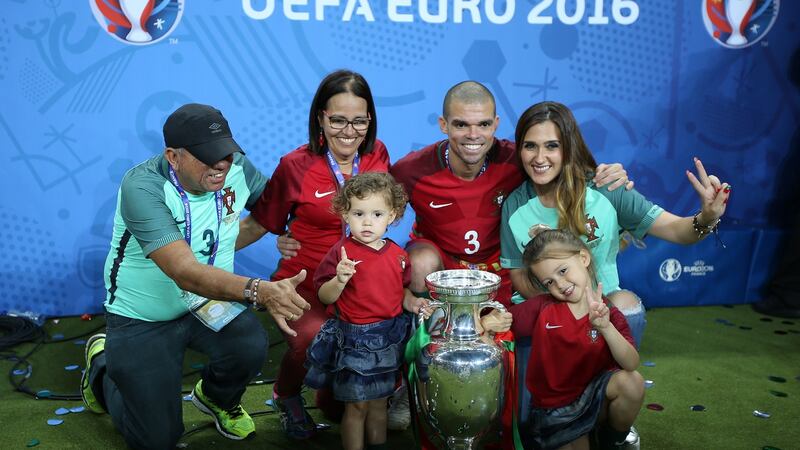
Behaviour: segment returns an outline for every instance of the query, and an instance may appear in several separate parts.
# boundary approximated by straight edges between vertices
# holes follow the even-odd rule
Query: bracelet
[[[258,295],[258,289],[261,279],[259,278],[250,278],[247,283],[243,292],[244,300],[250,303],[257,308],[258,305],[257,301]]]
[[[692,223],[694,231],[698,234],[698,238],[702,238],[706,235],[712,233],[716,233],[718,229],[718,226],[721,220],[721,218],[716,219],[712,224],[708,225],[700,225],[698,219],[699,215],[703,211],[700,211],[693,216]]]

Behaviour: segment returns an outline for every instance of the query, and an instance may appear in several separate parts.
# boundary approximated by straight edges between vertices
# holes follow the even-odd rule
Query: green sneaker
[[[213,417],[215,421],[217,429],[224,437],[235,440],[242,440],[255,433],[255,426],[253,420],[240,404],[228,409],[223,409],[214,404],[202,391],[202,380],[199,380],[192,392],[192,402],[200,411]]]
[[[93,392],[89,382],[89,375],[92,362],[95,357],[104,351],[106,335],[104,333],[100,333],[89,338],[85,345],[85,358],[86,362],[84,371],[81,378],[81,395],[83,402],[90,411],[98,414],[102,414],[106,412],[98,400]]]

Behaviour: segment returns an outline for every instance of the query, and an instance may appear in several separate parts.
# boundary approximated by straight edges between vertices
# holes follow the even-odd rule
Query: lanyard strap
[[[328,149],[326,152],[326,157],[329,167],[333,174],[338,188],[342,188],[345,182],[343,173],[341,171],[338,164],[332,155],[331,151]],[[358,174],[360,158],[360,154],[356,153],[352,167],[351,176],[354,176]],[[343,221],[342,226],[343,237],[349,235],[349,225],[346,225]]]
[[[188,196],[179,181],[171,165],[169,165],[168,169],[170,180],[178,192],[183,204],[185,217],[185,223],[184,238],[191,249],[192,224],[191,217],[190,204]],[[213,245],[208,261],[208,265],[213,265],[216,256],[219,243],[219,232],[221,227],[222,215],[222,194],[218,190],[215,194],[215,198],[218,226],[216,235],[216,239]]]
[[[449,156],[449,143],[450,142],[446,143],[445,149],[444,160],[447,167],[451,172],[452,174],[452,168],[450,167]],[[475,178],[479,177],[481,175],[486,171],[488,164],[488,156],[484,156],[484,162],[479,172],[476,176]]]

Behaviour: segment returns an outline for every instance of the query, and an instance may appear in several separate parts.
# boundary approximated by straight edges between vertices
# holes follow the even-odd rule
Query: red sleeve
[[[277,235],[284,234],[289,216],[300,193],[300,188],[302,181],[302,172],[296,169],[296,152],[301,151],[298,149],[282,157],[278,165],[257,202],[251,213],[254,219],[269,232]]]
[[[534,327],[542,308],[551,298],[549,294],[542,294],[527,300],[522,303],[511,306],[509,310],[513,317],[511,330],[516,337],[527,337],[532,336]]]
[[[314,287],[317,293],[321,287],[326,282],[336,276],[336,268],[338,264],[343,242],[339,241],[328,251],[319,264],[314,275]]]
[[[610,309],[610,321],[613,325],[628,342],[636,348],[635,342],[626,319],[625,318],[623,313],[617,308],[609,304],[608,300],[604,298],[606,302]]]
[[[404,270],[402,279],[403,287],[408,288],[411,282],[411,263],[410,258],[407,252],[403,251],[402,256],[404,259]],[[402,249],[402,247],[398,247]]]

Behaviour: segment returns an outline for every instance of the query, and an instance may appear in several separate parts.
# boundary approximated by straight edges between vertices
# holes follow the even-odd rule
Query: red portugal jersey
[[[548,294],[543,294],[511,307],[510,311],[513,315],[512,331],[516,337],[532,336],[532,345],[526,376],[526,385],[532,395],[534,405],[541,408],[554,408],[566,406],[574,402],[597,375],[605,371],[619,368],[603,336],[590,325],[588,314],[576,320],[567,303],[558,301]],[[610,323],[634,346],[634,342],[624,315],[616,308],[610,306]]]
[[[469,182],[453,175],[445,161],[446,140],[407,155],[393,165],[390,171],[397,181],[403,184],[416,215],[414,234],[432,241],[444,251],[456,258],[472,263],[490,263],[499,257],[501,208],[503,200],[523,181],[523,173],[518,164],[513,141],[495,140],[494,146],[487,156],[488,162],[485,172]]]
[[[272,277],[273,281],[295,276],[302,268],[308,271],[305,284],[308,292],[316,299],[316,291],[313,287],[313,275],[319,262],[330,248],[343,237],[343,227],[341,218],[332,212],[331,199],[339,187],[324,155],[317,155],[310,152],[305,144],[282,157],[279,163],[251,214],[257,221],[271,233],[278,235],[283,234],[288,228],[293,238],[300,242],[301,246],[297,256],[287,260],[281,259],[277,270]],[[389,155],[382,141],[376,140],[372,152],[360,157],[359,172],[388,172]]]
[[[348,282],[337,301],[326,307],[330,316],[337,316],[345,322],[355,324],[367,324],[393,318],[401,314],[405,288],[409,285],[411,276],[409,260],[406,252],[390,239],[385,239],[385,244],[379,251],[352,238],[348,237],[336,243],[325,256],[319,265],[314,276],[315,287],[317,291],[326,282],[336,276],[336,267],[341,258],[341,246],[345,248],[348,258],[353,261],[360,261],[356,266],[356,272]]]

